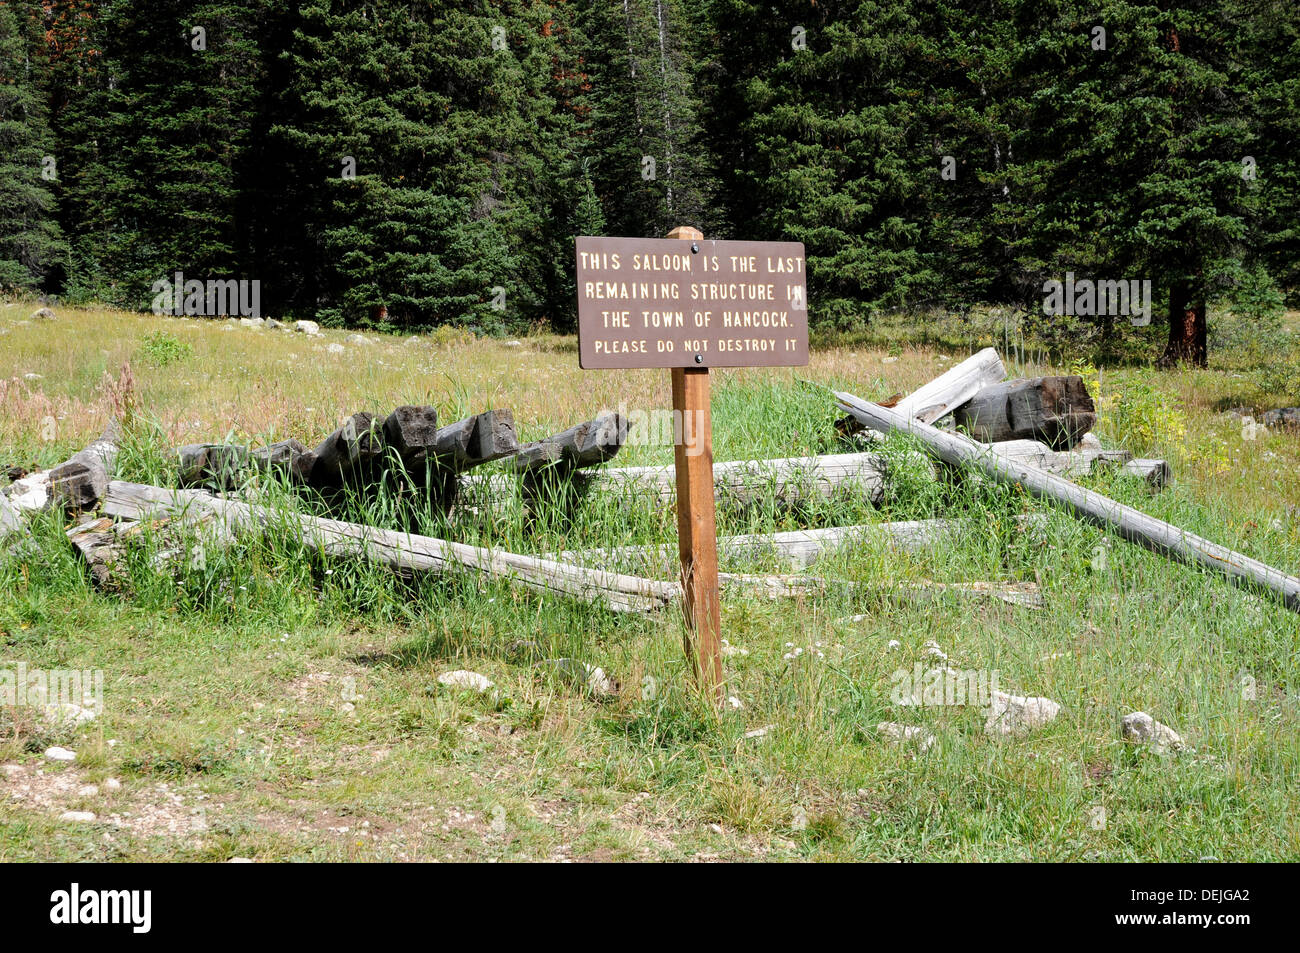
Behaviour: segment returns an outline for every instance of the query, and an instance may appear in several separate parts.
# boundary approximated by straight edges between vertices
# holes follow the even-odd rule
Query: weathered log
[[[388,446],[397,452],[409,467],[422,463],[428,450],[437,446],[438,429],[438,415],[435,407],[427,406],[402,405],[396,408],[383,421],[384,440]]]
[[[117,458],[121,436],[119,423],[111,419],[103,434],[95,441],[49,472],[50,493],[53,501],[61,503],[69,510],[78,511],[92,509],[105,494]]]
[[[956,520],[930,519],[719,537],[718,548],[720,561],[769,561],[797,569],[807,568],[823,556],[839,553],[850,553],[856,548],[897,550],[910,553],[920,552],[938,545],[955,545],[964,534],[984,531],[986,527]],[[676,549],[668,543],[566,551],[543,556],[556,561],[626,567],[642,575],[671,573],[676,565]],[[1026,533],[1039,534],[1042,526],[1042,516],[1030,514],[1017,519]]]
[[[314,454],[296,439],[290,438],[250,451],[249,461],[254,467],[265,473],[278,471],[286,474],[292,482],[305,482],[314,463]]]
[[[1007,374],[996,349],[989,347],[976,353],[897,402],[893,409],[900,415],[930,423],[955,410],[973,398],[984,388],[1003,380]]]
[[[519,450],[512,413],[509,409],[502,408],[484,412],[443,427],[437,431],[434,447],[430,449],[429,455],[437,457],[439,464],[460,472],[490,461],[511,455]]]
[[[516,454],[507,460],[508,467],[518,472],[535,472],[552,469],[566,473],[581,468],[607,462],[617,454],[626,435],[627,421],[616,413],[607,413],[542,440],[523,445]]]
[[[862,493],[874,504],[882,501],[890,463],[878,454],[860,453],[788,458],[714,462],[715,501],[744,504],[770,499],[786,506],[819,497],[830,499]],[[671,505],[676,495],[675,465],[599,469],[574,473],[572,479],[581,483],[584,491],[617,495],[636,505],[659,507]],[[471,477],[461,480],[461,487],[471,502],[486,505],[512,489],[513,481],[507,477]]]
[[[1095,406],[1081,377],[1069,374],[1003,382],[984,387],[967,403],[954,412],[954,422],[975,440],[988,443],[1020,439],[1040,439],[1056,450],[1070,447],[1092,428],[1096,419]]]
[[[104,513],[135,517],[158,512],[184,512],[191,507],[209,508],[221,515],[230,531],[265,534],[283,529],[306,545],[314,546],[331,555],[362,558],[402,569],[441,572],[451,568],[464,568],[540,590],[603,604],[616,611],[652,611],[678,598],[681,590],[674,584],[569,565],[538,558],[356,524],[272,510],[256,505],[208,497],[195,491],[171,490],[151,486],[114,481],[110,486]]]
[[[308,479],[313,486],[320,488],[338,488],[354,480],[367,478],[376,463],[381,459],[383,452],[382,422],[369,412],[361,411],[349,416],[338,429],[326,437],[312,452],[313,458]]]
[[[846,393],[834,392],[840,406],[874,429],[884,432],[897,429],[914,434],[929,451],[950,466],[973,466],[1000,482],[1021,486],[1034,495],[1058,503],[1083,520],[1117,532],[1131,542],[1185,563],[1204,566],[1222,574],[1235,584],[1257,587],[1278,596],[1286,607],[1300,613],[1300,580],[1268,565],[1204,539],[1074,483],[1027,464],[1015,462],[963,436],[943,432]]]
[[[242,474],[250,465],[250,454],[246,447],[227,444],[195,444],[179,447],[176,452],[179,462],[178,483],[183,487],[211,486],[216,489],[230,489],[238,485]]]

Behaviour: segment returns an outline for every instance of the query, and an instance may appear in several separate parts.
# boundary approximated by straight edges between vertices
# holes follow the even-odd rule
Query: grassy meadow
[[[936,481],[905,465],[911,449],[894,437],[883,450],[902,462],[880,508],[857,497],[787,509],[761,505],[719,511],[720,535],[944,516],[962,521],[957,542],[914,554],[868,545],[823,558],[808,574],[860,582],[1036,582],[1046,603],[1037,611],[996,601],[923,602],[837,590],[792,601],[728,592],[722,610],[730,707],[717,715],[694,695],[679,613],[624,615],[469,575],[405,576],[274,539],[247,539],[194,565],[152,559],[168,542],[146,538],[117,592],[95,590],[53,513],[35,520],[32,544],[0,550],[0,667],[103,670],[104,712],[78,727],[50,726],[20,707],[0,709],[0,860],[1164,860],[1279,860],[1300,858],[1300,617],[1270,601],[1123,543],[1014,491],[969,480]],[[432,403],[446,422],[491,407],[512,408],[521,441],[539,438],[608,410],[653,411],[670,407],[668,371],[579,371],[575,339],[543,333],[508,342],[449,331],[409,338],[326,330],[320,338],[217,321],[59,308],[56,321],[31,322],[32,303],[0,304],[0,469],[53,466],[92,440],[115,412],[131,414],[118,478],[174,484],[173,446],[229,440],[255,445],[292,436],[311,447],[351,412]],[[1175,482],[1158,495],[1136,482],[1103,473],[1084,482],[1143,510],[1295,574],[1300,562],[1300,434],[1266,431],[1249,441],[1228,408],[1300,405],[1300,379],[1260,375],[1248,347],[1212,350],[1210,370],[1066,366],[1090,380],[1103,444],[1170,460]],[[1050,372],[1046,357],[1012,345],[992,319],[821,341],[808,368],[714,372],[713,411],[716,460],[842,452],[827,386],[877,400],[914,389],[984,344],[999,347],[1013,376]],[[390,497],[351,501],[346,516],[527,554],[675,541],[673,511],[589,496],[570,507],[531,509],[509,494],[479,513],[409,513]],[[1060,717],[1024,738],[988,737],[977,706],[900,707],[891,702],[891,673],[931,662],[930,641],[960,670],[996,670],[1003,690],[1059,701]],[[1121,741],[1119,718],[1140,709],[1180,732],[1188,748],[1165,756]],[[616,697],[596,696],[536,658],[572,658],[600,667],[623,686]],[[927,751],[880,735],[885,720],[926,727],[937,740]],[[438,675],[458,668],[486,674],[496,688],[483,694],[441,686]],[[672,446],[631,443],[616,463],[671,463]],[[266,485],[255,492],[308,513],[318,504]],[[1026,534],[1017,516],[1043,513],[1044,531]],[[52,744],[77,752],[71,764],[43,759]],[[773,570],[763,562],[728,562],[734,572]]]

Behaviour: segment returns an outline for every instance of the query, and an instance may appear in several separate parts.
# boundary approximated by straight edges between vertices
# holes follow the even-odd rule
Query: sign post
[[[583,369],[671,368],[677,515],[688,654],[702,690],[719,702],[723,691],[709,367],[762,366],[803,366],[809,361],[804,247],[801,243],[706,241],[696,228],[680,226],[663,239],[577,237],[576,244],[580,365]]]

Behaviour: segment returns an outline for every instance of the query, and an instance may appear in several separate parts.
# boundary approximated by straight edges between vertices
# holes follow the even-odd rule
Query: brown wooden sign
[[[658,239],[577,237],[576,241],[580,367],[598,369],[766,366],[800,366],[808,364],[808,321],[804,247],[802,243]]]

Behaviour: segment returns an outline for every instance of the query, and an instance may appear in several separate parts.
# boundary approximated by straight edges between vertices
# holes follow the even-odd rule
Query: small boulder
[[[76,760],[76,753],[68,749],[57,746],[47,748],[43,755],[47,760],[61,762],[71,762]]]
[[[298,320],[294,322],[294,332],[303,333],[309,336],[317,336],[321,334],[319,323],[309,320]]]
[[[454,689],[472,691],[482,693],[487,691],[493,687],[494,683],[482,674],[466,670],[455,670],[440,674],[437,680],[440,684]]]
[[[895,742],[913,744],[922,752],[928,750],[937,740],[933,733],[921,726],[906,725],[895,722],[881,722],[876,727],[880,735]]]
[[[990,707],[984,730],[989,735],[1011,735],[1020,736],[1047,725],[1059,715],[1061,708],[1059,703],[1043,697],[1016,696],[1002,691],[996,691],[992,694]]]
[[[332,354],[344,354],[345,348],[342,344],[335,342],[328,344],[326,350]]]
[[[1148,745],[1159,754],[1163,754],[1183,749],[1185,744],[1181,737],[1172,729],[1156,720],[1146,712],[1135,712],[1125,716],[1121,721],[1121,729],[1124,740],[1137,745]]]
[[[60,820],[67,822],[95,822],[96,816],[93,812],[85,811],[66,811],[60,815]]]
[[[31,320],[36,321],[50,321],[58,319],[54,311],[46,307],[43,307],[32,313]]]
[[[1289,430],[1300,430],[1300,407],[1289,407],[1268,411],[1261,415],[1259,422],[1266,427]]]

